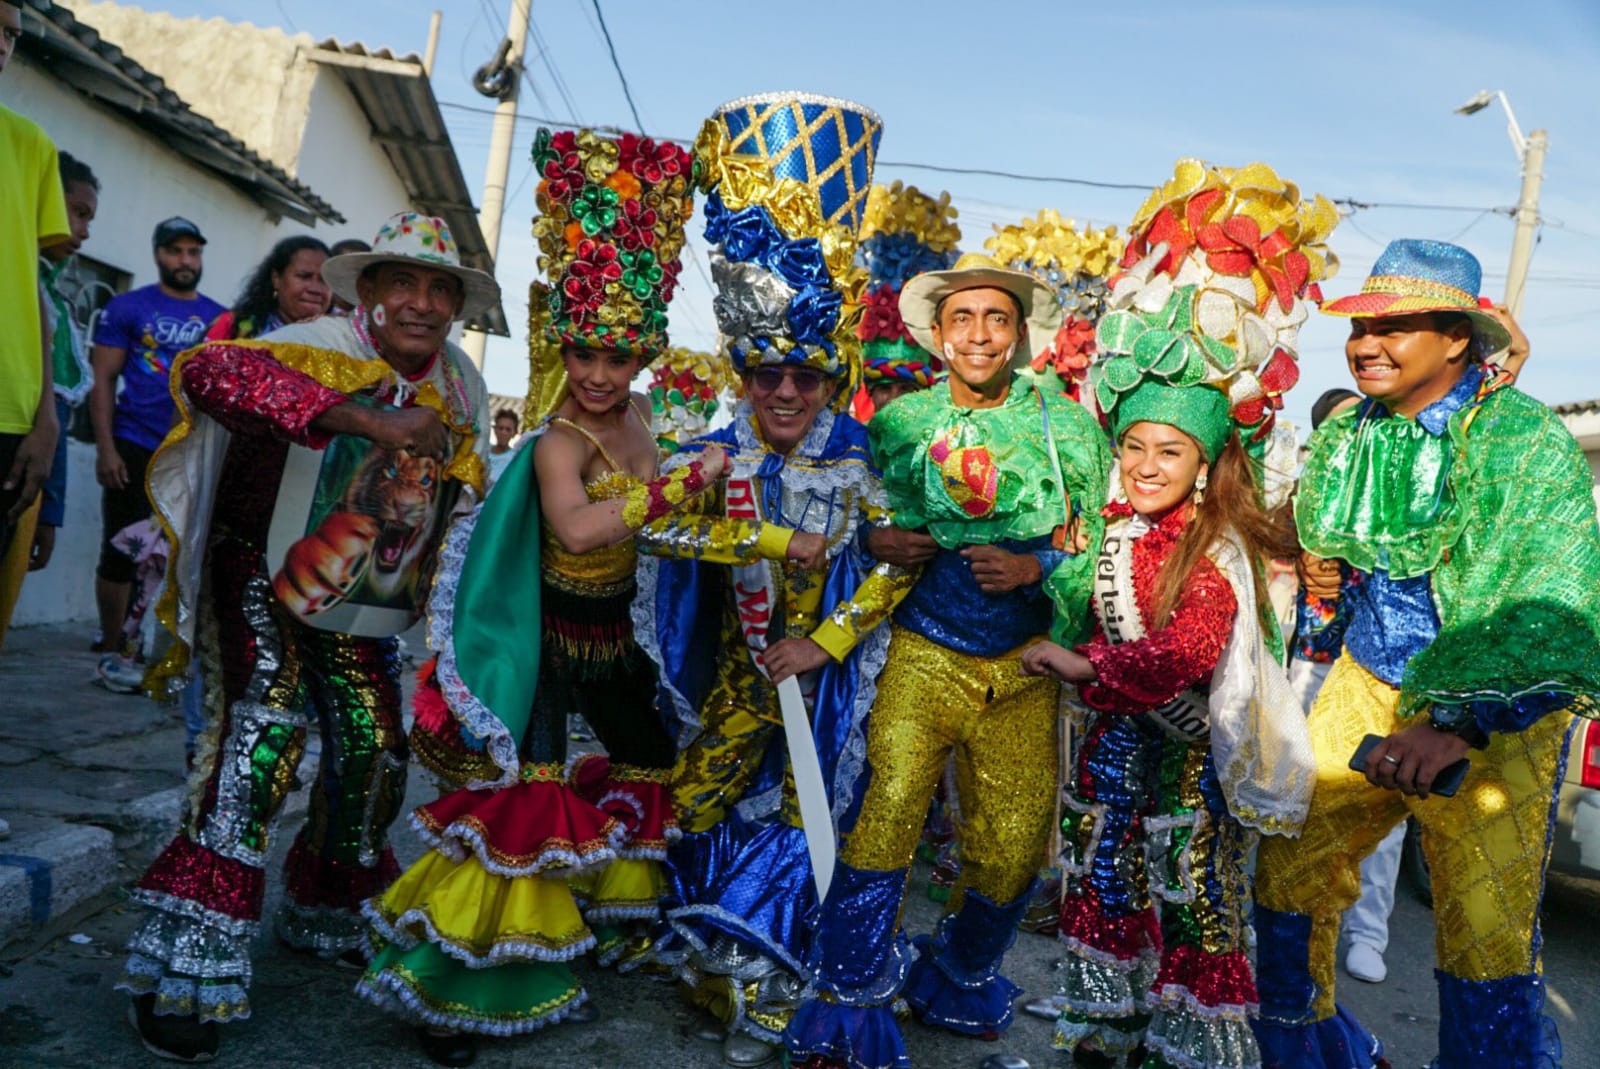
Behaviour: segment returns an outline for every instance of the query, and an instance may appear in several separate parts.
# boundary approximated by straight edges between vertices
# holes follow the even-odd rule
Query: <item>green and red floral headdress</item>
[[[863,345],[863,376],[866,381],[902,380],[928,387],[943,370],[943,361],[914,341],[899,312],[899,293],[906,282],[921,272],[950,269],[956,261],[961,234],[948,193],[941,193],[937,200],[896,180],[891,186],[873,185],[868,196],[856,261],[869,271],[870,280],[862,301],[863,313],[856,332]]]
[[[685,225],[692,212],[692,162],[689,152],[674,144],[626,133],[612,139],[590,130],[554,132],[541,127],[536,136],[532,157],[541,177],[533,232],[540,250],[539,267],[549,281],[541,327],[546,342],[616,350],[650,359],[667,347],[667,308],[680,274]]]
[[[1125,270],[1112,279],[1107,313],[1099,322],[1095,339],[1101,354],[1090,376],[1096,402],[1115,434],[1142,418],[1155,397],[1171,419],[1162,419],[1199,438],[1213,457],[1234,428],[1255,458],[1284,447],[1273,441],[1282,396],[1298,379],[1296,347],[1299,326],[1307,317],[1306,300],[1320,300],[1319,283],[1337,271],[1337,261],[1325,244],[1340,216],[1332,203],[1320,195],[1302,198],[1298,188],[1261,162],[1231,170],[1184,158],[1177,163],[1173,179],[1152,193],[1136,215],[1122,263]],[[1194,430],[1178,420],[1192,408]],[[1218,422],[1223,410],[1229,425]]]

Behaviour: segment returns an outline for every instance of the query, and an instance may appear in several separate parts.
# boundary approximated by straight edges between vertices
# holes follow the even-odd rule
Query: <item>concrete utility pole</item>
[[[1516,223],[1508,268],[1505,304],[1514,317],[1520,317],[1528,272],[1535,240],[1538,221],[1538,204],[1547,139],[1546,130],[1535,130],[1525,137],[1504,92],[1482,90],[1455,110],[1458,114],[1471,115],[1483,110],[1498,99],[1508,119],[1507,132],[1522,168],[1522,184],[1520,197],[1514,216]]]
[[[1516,214],[1516,223],[1508,270],[1505,302],[1513,317],[1520,317],[1529,267],[1535,241],[1543,165],[1547,144],[1547,132],[1539,128],[1529,134],[1522,157],[1522,187]]]
[[[478,219],[490,257],[496,259],[501,228],[517,112],[518,90],[531,12],[531,0],[511,0],[506,38],[492,63],[493,69],[481,68],[474,82],[481,94],[498,97]],[[483,366],[487,335],[469,330],[463,334],[463,348],[479,369]]]

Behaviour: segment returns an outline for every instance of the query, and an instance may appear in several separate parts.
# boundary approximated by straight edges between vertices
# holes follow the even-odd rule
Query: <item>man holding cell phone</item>
[[[1575,714],[1595,716],[1600,686],[1600,549],[1588,467],[1571,437],[1547,407],[1516,390],[1494,359],[1512,343],[1503,313],[1479,304],[1480,266],[1468,251],[1444,242],[1405,240],[1390,243],[1358,294],[1331,302],[1322,311],[1352,319],[1345,353],[1364,402],[1324,423],[1313,436],[1296,503],[1296,519],[1306,551],[1348,566],[1346,644],[1309,714],[1318,786],[1301,839],[1263,841],[1257,874],[1260,1016],[1256,1029],[1265,1067],[1369,1069],[1381,1061],[1382,1045],[1334,1001],[1334,961],[1340,914],[1358,897],[1358,864],[1393,827],[1411,815],[1419,821],[1434,883],[1440,1004],[1439,1068],[1559,1066],[1555,1024],[1544,1015],[1538,916],[1554,803]]]

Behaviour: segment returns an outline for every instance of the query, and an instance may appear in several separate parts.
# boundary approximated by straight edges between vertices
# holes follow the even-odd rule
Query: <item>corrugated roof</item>
[[[445,219],[455,237],[464,264],[494,274],[494,267],[472,198],[422,60],[414,54],[397,57],[387,49],[372,51],[359,42],[346,45],[328,38],[309,53],[311,59],[338,72],[354,96],[371,126],[373,139],[381,145],[417,209]],[[504,309],[497,305],[468,326],[502,336],[510,336]]]
[[[343,224],[345,217],[303,183],[261,157],[232,134],[197,113],[165,83],[63,7],[48,0],[20,0],[30,14],[19,47],[23,54],[39,59],[44,69],[71,87],[109,107],[199,165],[217,173],[270,211],[312,226],[317,220]]]
[[[1572,402],[1551,406],[1553,412],[1559,416],[1574,416],[1600,412],[1600,398],[1586,401]]]

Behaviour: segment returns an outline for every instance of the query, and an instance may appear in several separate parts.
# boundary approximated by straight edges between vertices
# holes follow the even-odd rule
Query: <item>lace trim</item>
[[[613,822],[611,831],[602,846],[580,854],[575,847],[544,846],[526,865],[512,866],[498,859],[491,846],[478,829],[459,820],[435,831],[418,816],[419,809],[408,816],[408,822],[425,845],[455,862],[465,861],[470,852],[485,870],[495,875],[511,878],[541,875],[558,879],[605,867],[617,858],[616,848],[624,831],[620,823]],[[547,874],[545,870],[554,868],[565,869],[563,873]]]
[[[421,995],[403,979],[386,970],[381,973],[364,975],[354,988],[358,995],[378,1008],[390,1014],[436,1027],[454,1031],[503,1038],[528,1034],[563,1021],[588,1001],[588,994],[580,986],[572,997],[547,1013],[517,1020],[489,1020],[446,1012],[427,1004]]]
[[[472,780],[464,785],[470,789],[506,787],[516,783],[520,772],[517,743],[503,723],[468,687],[459,675],[453,643],[454,610],[461,572],[473,532],[483,507],[481,503],[450,525],[439,551],[438,566],[428,604],[427,643],[437,655],[436,676],[448,706],[469,736],[483,740],[489,757],[503,774],[493,780]]]
[[[443,953],[472,969],[484,969],[512,961],[534,961],[548,963],[562,963],[574,960],[595,947],[596,939],[592,931],[586,931],[582,937],[567,946],[548,946],[528,939],[499,938],[487,954],[480,954],[449,939],[441,933],[429,915],[421,908],[412,908],[391,919],[373,900],[363,905],[363,915],[383,940],[405,950],[413,949],[422,942],[433,944]],[[412,925],[421,928],[425,935],[421,939],[410,930]]]

